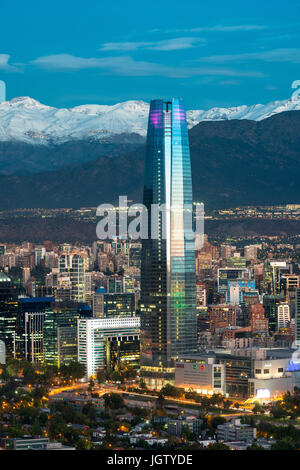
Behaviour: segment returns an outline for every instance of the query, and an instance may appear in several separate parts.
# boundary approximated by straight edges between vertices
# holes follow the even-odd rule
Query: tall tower
[[[165,383],[174,381],[174,359],[180,355],[197,350],[196,301],[195,257],[194,248],[188,240],[193,228],[187,221],[187,211],[191,217],[192,199],[192,184],[188,132],[185,113],[182,101],[177,99],[171,101],[155,100],[151,101],[148,125],[146,162],[145,169],[144,196],[143,202],[148,211],[148,239],[142,239],[141,290],[141,376],[150,387],[159,388]],[[154,219],[154,204],[160,206],[164,204],[166,209],[164,214],[160,212],[158,218]],[[151,237],[151,220],[156,220],[157,237]]]
[[[0,104],[5,101],[6,101],[6,85],[4,81],[0,80]]]

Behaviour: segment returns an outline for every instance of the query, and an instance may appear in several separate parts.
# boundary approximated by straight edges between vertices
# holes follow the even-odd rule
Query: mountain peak
[[[119,135],[124,133],[129,134],[135,133],[145,137],[148,119],[149,105],[146,101],[131,100],[111,105],[90,104],[77,106],[69,109],[63,108],[58,108],[47,106],[28,96],[21,96],[0,104],[0,141],[17,141],[40,144],[59,143],[75,140],[94,139],[100,140]],[[187,110],[187,117],[188,127],[191,128],[203,121],[217,121],[237,119],[246,119],[259,121],[284,111],[300,110],[300,101],[296,101],[291,98],[283,101],[275,101],[265,104],[244,105],[226,108],[215,107],[208,110]]]
[[[3,103],[2,102],[2,106],[4,105],[21,107],[30,108],[49,108],[51,107],[42,104],[38,101],[28,96],[19,96],[21,97],[16,97],[10,100]]]

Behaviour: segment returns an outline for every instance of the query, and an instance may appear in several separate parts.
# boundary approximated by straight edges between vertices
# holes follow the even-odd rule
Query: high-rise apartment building
[[[300,288],[297,288],[296,291],[296,306],[295,325],[295,343],[299,348],[300,344]]]
[[[265,311],[263,305],[259,304],[252,304],[250,307],[250,324],[251,332],[259,332],[264,333],[262,332],[268,333],[268,327],[269,329],[268,320],[265,316]]]
[[[137,308],[137,294],[131,293],[114,293],[116,294],[107,293],[103,287],[99,287],[96,291],[93,296],[93,316],[96,318],[109,317],[134,316]]]
[[[51,314],[53,311],[54,297],[25,297],[18,300],[18,310],[16,334],[16,356],[19,358],[24,358],[29,361],[35,363],[43,363],[43,327],[46,315]]]
[[[15,335],[17,318],[18,304],[18,291],[16,287],[11,280],[4,272],[0,272],[0,338],[5,344],[7,357],[10,358],[15,356],[15,349],[16,345],[15,340]]]
[[[82,302],[86,301],[85,300],[85,276],[84,278],[85,270],[85,265],[84,260],[82,256],[78,254],[62,254],[59,259],[59,272],[65,274],[69,274],[71,282],[71,300]]]
[[[277,307],[277,330],[284,328],[289,328],[290,326],[290,307],[288,303],[280,303]]]
[[[195,351],[197,346],[196,301],[195,256],[194,248],[187,239],[191,234],[192,226],[189,231],[187,220],[187,205],[192,206],[192,185],[190,156],[187,123],[182,101],[177,99],[171,101],[157,100],[151,101],[148,128],[143,202],[148,212],[148,238],[142,240],[141,289],[141,375],[149,386],[160,388],[165,381],[174,381],[174,359],[188,351]],[[153,227],[154,205],[166,205],[164,213],[160,212],[154,224],[155,237],[152,232]]]

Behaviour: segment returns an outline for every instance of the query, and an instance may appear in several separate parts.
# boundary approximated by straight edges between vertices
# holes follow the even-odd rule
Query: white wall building
[[[5,364],[6,362],[6,350],[5,343],[2,341],[0,341],[0,364]]]
[[[115,338],[123,340],[127,338],[138,338],[140,333],[140,317],[109,317],[105,318],[86,318],[77,320],[78,330],[78,361],[86,366],[86,375],[87,379],[96,374],[99,369],[105,367],[106,363],[106,341]]]
[[[290,325],[290,307],[288,303],[282,303],[277,306],[277,329],[282,328],[288,328]]]

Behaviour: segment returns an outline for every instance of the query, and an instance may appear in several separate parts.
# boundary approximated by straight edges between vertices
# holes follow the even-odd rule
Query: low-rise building
[[[247,424],[242,424],[240,419],[232,419],[231,422],[223,423],[225,424],[218,425],[217,430],[217,438],[219,441],[230,442],[236,441],[251,442],[256,438],[256,428],[251,426]]]
[[[168,424],[168,433],[171,435],[177,436],[181,436],[182,435],[183,427],[185,426],[189,428],[190,432],[194,433],[195,434],[199,434],[201,430],[204,421],[194,416],[188,416],[186,417],[184,416],[177,419],[169,419]]]
[[[268,399],[277,397],[288,391],[293,391],[294,387],[300,385],[300,358],[296,357],[292,350],[288,348],[264,348],[250,347],[248,348],[235,348],[228,351],[219,349],[209,352],[186,355],[179,357],[175,364],[175,383],[176,387],[195,390],[199,393],[211,395],[215,393],[220,393],[233,398],[244,398],[255,397]]]

